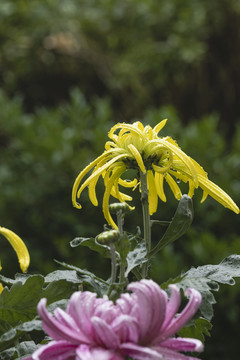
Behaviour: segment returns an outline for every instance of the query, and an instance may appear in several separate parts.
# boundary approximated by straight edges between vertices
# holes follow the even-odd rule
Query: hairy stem
[[[109,246],[110,246],[111,264],[111,276],[109,286],[107,293],[108,296],[110,296],[113,286],[116,281],[117,267],[116,258],[115,247],[113,243],[110,243]]]
[[[147,252],[147,259],[151,250],[151,226],[149,210],[148,194],[147,179],[147,173],[142,173],[144,172],[140,171],[141,195],[141,199],[143,216],[143,222],[144,238],[146,246]],[[143,264],[142,269],[142,274],[143,278],[147,277],[149,262],[148,260],[147,262]]]
[[[124,220],[122,210],[119,210],[117,213],[117,222],[120,235],[120,242],[123,236],[123,224]],[[120,260],[120,266],[119,279],[119,283],[122,284],[125,282],[125,264],[121,258]]]

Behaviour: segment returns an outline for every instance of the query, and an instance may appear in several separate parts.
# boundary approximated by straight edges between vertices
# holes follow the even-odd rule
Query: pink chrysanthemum
[[[177,315],[181,300],[180,292],[176,285],[170,285],[171,294],[169,299],[166,293],[153,280],[143,280],[127,285],[131,293],[125,293],[114,303],[105,296],[101,298],[97,298],[95,293],[87,292],[75,292],[72,296],[65,312],[58,307],[52,316],[46,309],[46,298],[39,301],[38,310],[45,331],[54,340],[36,350],[30,359],[35,360],[123,360],[128,356],[137,360],[192,360],[196,358],[179,353],[183,351],[190,352],[201,352],[203,348],[202,342],[196,339],[175,337],[176,333],[191,319],[198,309],[201,302],[201,294],[193,289],[187,289],[185,295],[189,297],[189,301],[183,310]]]

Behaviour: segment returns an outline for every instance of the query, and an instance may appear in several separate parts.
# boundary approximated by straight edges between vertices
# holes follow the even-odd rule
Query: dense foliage
[[[0,209],[1,225],[13,229],[25,240],[31,255],[30,273],[37,271],[45,273],[60,268],[52,259],[75,263],[79,266],[107,273],[109,263],[97,256],[93,261],[92,253],[85,248],[73,250],[68,244],[75,236],[94,236],[101,231],[104,221],[100,208],[95,208],[85,199],[81,213],[71,207],[71,187],[78,172],[90,161],[102,152],[109,128],[117,121],[131,121],[137,119],[153,125],[165,117],[170,118],[163,133],[177,139],[183,150],[198,161],[209,173],[209,178],[218,184],[239,204],[240,200],[240,134],[238,100],[240,95],[239,46],[240,5],[234,0],[209,1],[205,0],[183,1],[173,0],[149,1],[70,0],[66,2],[33,0],[29,2],[9,0],[2,0],[0,11],[0,146]],[[223,258],[233,253],[239,253],[239,218],[210,199],[200,206],[201,190],[194,200],[195,219],[187,234],[175,243],[168,246],[153,264],[152,277],[160,282],[194,266],[219,263]],[[206,359],[235,359],[237,351],[236,341],[232,334],[239,332],[238,321],[240,311],[237,305],[239,301],[239,287],[222,290],[221,300],[217,306],[214,334],[206,348]],[[8,244],[1,240],[1,257],[4,275],[12,275],[17,271],[17,262]],[[159,212],[163,220],[171,220],[176,208],[176,201],[169,192],[167,205],[159,206]],[[131,212],[126,219],[134,233],[139,214]],[[156,229],[155,238],[160,238]]]

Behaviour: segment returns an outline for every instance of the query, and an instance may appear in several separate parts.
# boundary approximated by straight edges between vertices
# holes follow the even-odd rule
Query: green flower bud
[[[122,213],[126,213],[130,211],[131,209],[131,208],[127,203],[123,202],[121,203],[114,203],[109,205],[109,209],[112,214],[117,214],[121,209]]]
[[[96,241],[100,244],[104,245],[108,245],[108,244],[116,242],[120,238],[120,234],[118,230],[108,230],[110,231],[105,231],[101,233],[96,237]]]

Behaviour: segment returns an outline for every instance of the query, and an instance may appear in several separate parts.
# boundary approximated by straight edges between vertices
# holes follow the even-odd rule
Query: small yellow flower
[[[165,125],[167,120],[163,120],[153,128],[148,125],[144,127],[141,122],[136,122],[132,124],[119,123],[112,127],[108,135],[110,139],[105,145],[105,151],[97,158],[82,170],[74,182],[72,193],[72,201],[74,206],[80,210],[81,206],[76,200],[81,194],[84,189],[88,186],[89,197],[93,205],[97,206],[98,202],[95,190],[96,185],[100,176],[104,178],[105,190],[103,201],[103,212],[107,221],[113,228],[118,229],[110,214],[109,209],[109,200],[110,196],[117,198],[120,202],[131,201],[132,197],[120,192],[119,186],[128,187],[135,189],[139,182],[137,178],[131,181],[126,181],[121,178],[122,174],[129,169],[134,169],[147,173],[147,177],[149,196],[149,212],[152,214],[157,211],[158,202],[158,198],[165,202],[166,198],[164,191],[164,181],[166,181],[173,193],[176,199],[180,200],[182,193],[177,183],[179,180],[189,184],[189,191],[188,195],[192,197],[196,188],[201,187],[203,191],[202,203],[209,195],[223,205],[238,214],[240,210],[230,197],[220,188],[208,179],[207,173],[203,169],[197,162],[183,152],[176,142],[170,137],[159,137],[158,134]],[[93,169],[91,175],[82,183],[83,178]]]
[[[0,227],[0,234],[2,234],[9,242],[15,251],[17,255],[20,265],[22,272],[26,271],[29,265],[30,261],[30,257],[27,248],[21,238],[16,234],[12,231],[6,228],[2,227]],[[0,284],[0,294],[2,290],[3,289],[2,284]],[[0,263],[0,265],[0,271],[2,268]]]

